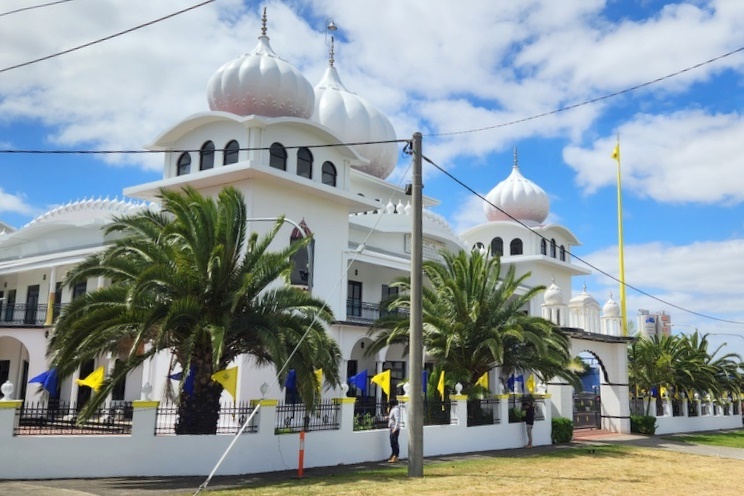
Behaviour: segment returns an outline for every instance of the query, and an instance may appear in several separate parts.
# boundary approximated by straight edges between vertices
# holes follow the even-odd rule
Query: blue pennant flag
[[[58,380],[56,371],[56,367],[46,371],[29,380],[29,383],[41,383],[43,388],[48,391],[51,397],[54,398],[57,392],[57,384]]]
[[[183,386],[183,391],[189,395],[193,395],[194,389],[195,377],[196,369],[195,365],[191,365],[187,376]],[[180,381],[183,379],[183,371],[169,375],[169,379]]]
[[[290,369],[287,375],[284,386],[287,390],[295,390],[296,388],[296,373],[294,369]]]
[[[363,393],[365,393],[367,388],[368,378],[367,369],[364,369],[363,371],[349,378],[348,382],[357,388]]]
[[[520,387],[523,391],[524,381],[523,375],[516,376],[516,377],[512,374],[509,378],[507,382],[507,385],[509,392],[514,392],[515,388],[516,383],[521,383]]]

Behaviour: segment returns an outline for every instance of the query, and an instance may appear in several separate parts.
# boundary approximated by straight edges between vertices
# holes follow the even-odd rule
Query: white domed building
[[[393,369],[393,385],[406,378],[403,348],[391,348],[369,358],[364,355],[369,327],[380,315],[380,302],[395,291],[389,283],[410,272],[411,204],[403,187],[385,181],[396,166],[401,149],[389,118],[368,100],[349,91],[342,83],[331,48],[328,69],[316,86],[272,49],[265,16],[255,49],[220,65],[207,82],[205,111],[184,118],[160,134],[147,148],[164,152],[162,179],[126,188],[124,194],[145,203],[154,201],[161,188],[177,190],[188,185],[207,195],[215,195],[226,186],[231,185],[245,194],[250,231],[267,232],[274,223],[258,221],[286,216],[287,222],[276,238],[277,249],[304,234],[313,234],[312,248],[301,254],[291,282],[326,300],[336,319],[329,331],[343,352],[342,379],[365,369],[371,376],[385,368]],[[54,210],[30,225],[10,234],[0,234],[0,299],[5,295],[0,328],[0,360],[6,353],[10,362],[8,379],[17,385],[47,369],[45,350],[49,325],[46,310],[49,301],[58,308],[77,296],[68,290],[55,290],[67,269],[87,255],[101,249],[106,240],[77,235],[79,230],[70,220],[71,212],[88,212],[93,205],[83,207],[76,203],[64,208],[65,216]],[[129,377],[116,400],[139,400],[143,385],[150,383],[154,400],[167,400],[169,357],[164,354],[146,364],[139,373]],[[442,217],[425,208],[423,219],[425,257],[436,258],[440,250],[458,251],[466,246]],[[274,368],[257,368],[250,357],[239,359],[238,402],[261,397],[260,384],[274,382]],[[76,403],[79,390],[74,380],[101,366],[112,368],[117,356],[104,356],[60,383],[59,397]],[[85,225],[97,229],[125,207],[102,200],[100,215]],[[36,387],[24,388],[21,395],[31,401],[41,398]],[[283,400],[285,390],[275,386],[268,396]],[[437,206],[438,201],[424,196],[424,207]],[[87,290],[93,290],[105,281],[88,281]],[[341,391],[327,391],[328,396],[339,396]],[[43,235],[44,244],[32,240]],[[24,312],[26,307],[40,312]]]
[[[532,315],[539,315],[561,327],[570,336],[572,353],[575,357],[585,352],[593,355],[600,364],[603,372],[602,399],[607,410],[617,413],[617,418],[605,417],[601,426],[609,430],[627,432],[630,425],[622,418],[628,412],[624,400],[627,394],[627,361],[625,349],[628,338],[622,336],[618,306],[611,300],[603,307],[604,317],[597,301],[584,290],[575,296],[566,295],[563,288],[572,288],[572,278],[591,274],[589,270],[572,262],[571,251],[581,243],[567,227],[549,222],[550,204],[548,194],[538,185],[524,176],[520,169],[516,149],[511,173],[488,193],[482,207],[487,221],[461,234],[471,247],[491,256],[500,256],[503,270],[513,265],[518,276],[529,274],[524,284],[529,287],[540,285],[546,287],[545,292],[532,300],[524,311]],[[573,409],[573,396],[571,387],[552,385],[547,389],[553,396],[552,402],[558,415],[569,416]]]

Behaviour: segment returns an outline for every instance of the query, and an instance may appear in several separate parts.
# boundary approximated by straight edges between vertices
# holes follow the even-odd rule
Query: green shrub
[[[362,414],[356,414],[354,417],[354,431],[363,430],[368,430],[375,429],[375,417],[368,413]]]
[[[511,423],[522,422],[527,414],[524,411],[517,407],[513,407],[509,409],[509,422]]]
[[[652,416],[631,415],[630,422],[631,420],[631,432],[636,433],[647,435],[654,435],[656,427],[656,417]]]
[[[573,421],[564,417],[554,417],[552,420],[552,428],[551,435],[552,443],[555,444],[566,443],[571,441],[573,436]]]

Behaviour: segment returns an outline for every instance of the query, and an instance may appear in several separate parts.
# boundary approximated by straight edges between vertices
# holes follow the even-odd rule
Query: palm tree
[[[339,384],[340,349],[325,331],[333,316],[324,303],[303,290],[285,283],[293,267],[292,256],[309,243],[308,237],[275,252],[268,249],[284,219],[280,219],[266,236],[247,235],[247,216],[243,195],[232,187],[222,190],[216,199],[204,197],[191,187],[179,192],[160,190],[161,211],[149,211],[116,218],[105,233],[115,241],[103,251],[91,256],[70,271],[64,284],[71,285],[95,276],[105,278],[110,284],[73,301],[60,313],[50,342],[49,355],[61,376],[70,375],[80,364],[109,351],[124,357],[81,413],[81,419],[91,414],[105,399],[118,381],[160,351],[168,350],[183,371],[194,371],[194,387],[191,393],[181,390],[176,433],[198,434],[215,432],[222,386],[209,378],[242,354],[252,355],[258,365],[274,364],[281,382],[290,368],[297,372],[299,394],[307,406],[317,400],[319,388],[313,370],[322,367],[326,381],[333,386]]]
[[[427,261],[423,264],[423,271],[429,283],[423,288],[422,308],[423,318],[423,341],[426,351],[445,371],[449,382],[461,382],[466,392],[470,391],[478,378],[495,367],[501,366],[506,373],[519,369],[530,369],[544,379],[560,376],[577,385],[581,383],[578,375],[570,369],[569,338],[552,323],[540,317],[530,316],[523,310],[530,300],[545,289],[541,285],[521,292],[522,284],[531,274],[516,277],[514,266],[508,268],[502,279],[500,259],[496,257],[489,258],[477,252],[460,251],[456,254],[442,252],[443,262]],[[400,294],[387,304],[388,314],[376,322],[368,333],[375,338],[366,353],[372,354],[391,344],[403,344],[406,350],[409,338],[410,278],[398,278],[392,285],[400,290]]]

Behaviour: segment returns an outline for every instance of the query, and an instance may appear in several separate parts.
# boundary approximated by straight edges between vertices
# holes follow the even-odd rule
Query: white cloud
[[[660,202],[739,203],[744,199],[744,175],[740,174],[741,138],[744,134],[744,116],[738,113],[712,114],[697,110],[662,115],[639,114],[619,128],[621,145],[622,185],[625,193],[653,199]],[[569,145],[564,151],[564,161],[577,172],[577,182],[588,195],[602,187],[616,184],[616,166],[610,157],[616,138],[607,137],[595,141],[589,149]]]
[[[14,195],[6,192],[0,187],[0,213],[18,213],[28,215],[32,215],[35,211],[31,206],[26,203],[23,195]]]

